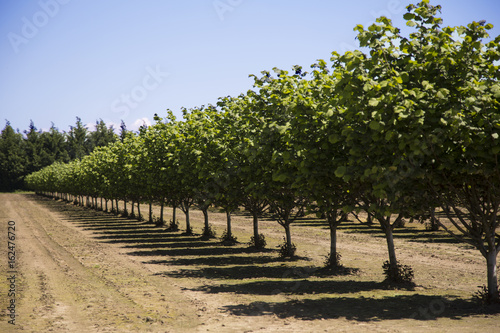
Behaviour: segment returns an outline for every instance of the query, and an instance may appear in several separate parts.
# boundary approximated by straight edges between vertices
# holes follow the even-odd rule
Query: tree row
[[[403,18],[414,31],[405,37],[385,16],[366,29],[359,25],[355,28],[361,49],[340,54],[333,52],[330,64],[320,59],[307,73],[298,65],[290,72],[278,69],[255,76],[253,89],[237,97],[220,98],[217,104],[182,110],[184,119],[177,120],[171,111],[165,119],[155,115],[156,124],[109,146],[99,148],[87,157],[69,164],[56,164],[26,177],[30,186],[39,191],[66,193],[79,197],[127,202],[157,202],[181,209],[186,215],[185,231],[190,232],[189,211],[195,204],[205,215],[205,237],[212,235],[207,213],[210,206],[218,206],[227,213],[226,241],[234,240],[231,230],[231,213],[242,206],[254,217],[253,246],[262,245],[263,239],[258,230],[258,219],[265,212],[270,212],[285,231],[285,243],[282,248],[283,255],[294,255],[291,226],[298,216],[313,212],[327,220],[330,228],[330,266],[339,266],[336,248],[336,231],[346,213],[365,211],[380,227],[386,237],[389,258],[385,266],[389,280],[404,281],[407,267],[398,263],[394,245],[393,230],[403,218],[430,218],[438,207],[448,216],[447,221],[438,220],[439,225],[459,239],[476,247],[487,261],[488,298],[499,299],[496,263],[500,242],[498,223],[500,200],[500,169],[498,164],[500,149],[500,85],[499,81],[500,37],[490,38],[487,32],[493,25],[475,21],[465,26],[445,27],[437,14],[442,8],[424,1],[408,6]]]

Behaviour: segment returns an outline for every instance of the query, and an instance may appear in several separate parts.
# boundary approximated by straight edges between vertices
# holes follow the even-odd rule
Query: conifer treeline
[[[0,191],[11,191],[23,188],[23,181],[25,176],[55,162],[68,162],[75,159],[80,159],[93,151],[95,147],[104,146],[117,140],[118,136],[114,131],[113,126],[106,126],[103,120],[96,121],[95,128],[90,131],[82,122],[78,116],[75,125],[70,127],[68,132],[61,131],[53,124],[48,131],[39,131],[32,120],[28,129],[23,132],[14,129],[8,120],[0,135]],[[122,121],[121,130],[121,136],[126,130],[125,125]]]

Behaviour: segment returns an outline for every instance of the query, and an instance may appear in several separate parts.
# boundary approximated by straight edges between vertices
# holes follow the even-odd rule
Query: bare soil
[[[329,229],[322,219],[304,218],[292,225],[293,242],[297,245],[297,259],[280,259],[277,248],[283,241],[283,228],[269,218],[261,220],[261,231],[266,237],[268,249],[261,251],[250,250],[247,243],[252,235],[252,219],[244,214],[233,215],[233,232],[240,243],[233,246],[224,246],[219,239],[201,240],[202,213],[193,209],[191,217],[195,235],[185,235],[181,232],[167,232],[166,228],[28,194],[0,194],[0,260],[2,272],[0,283],[0,332],[328,332],[467,332],[500,331],[500,316],[498,307],[483,307],[472,301],[472,296],[486,281],[486,263],[477,250],[457,242],[441,231],[427,232],[422,225],[409,225],[405,228],[396,230],[395,240],[399,261],[414,268],[416,287],[393,287],[384,282],[382,266],[387,257],[386,243],[382,233],[375,227],[368,227],[351,220],[340,226],[338,245],[346,271],[331,272],[321,269],[329,248]],[[7,264],[8,221],[16,221],[16,325],[8,324],[9,284],[10,269]],[[214,211],[210,213],[210,220],[219,237],[225,229],[225,214]],[[184,215],[177,211],[182,230]],[[172,210],[166,208],[165,215],[169,218]],[[154,214],[158,216],[159,208],[155,207]]]

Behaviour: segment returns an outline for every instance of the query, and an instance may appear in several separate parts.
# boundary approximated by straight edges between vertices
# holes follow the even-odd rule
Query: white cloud
[[[141,126],[144,125],[149,126],[151,125],[151,121],[146,117],[144,117],[136,120],[135,121],[131,126],[130,128],[126,128],[129,130],[138,131]]]

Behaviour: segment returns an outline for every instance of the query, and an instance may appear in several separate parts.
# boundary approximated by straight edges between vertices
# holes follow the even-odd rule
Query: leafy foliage
[[[383,265],[384,275],[386,276],[386,280],[392,282],[404,284],[412,284],[413,282],[414,274],[413,270],[410,266],[397,263],[395,268],[391,266],[389,261],[385,261]]]
[[[252,235],[249,243],[250,247],[252,247],[256,249],[264,249],[267,244],[266,240],[265,239],[265,235],[259,233],[257,237],[253,236]]]
[[[283,243],[279,246],[279,256],[283,258],[292,258],[295,256],[296,250],[296,246],[294,243],[290,244],[284,237],[284,239]]]
[[[493,303],[499,303],[498,299],[491,297],[491,294],[486,285],[481,285],[483,286],[478,286],[479,290],[478,291],[474,293],[473,298],[481,305],[489,305]],[[500,290],[497,289],[496,294],[500,294]]]

